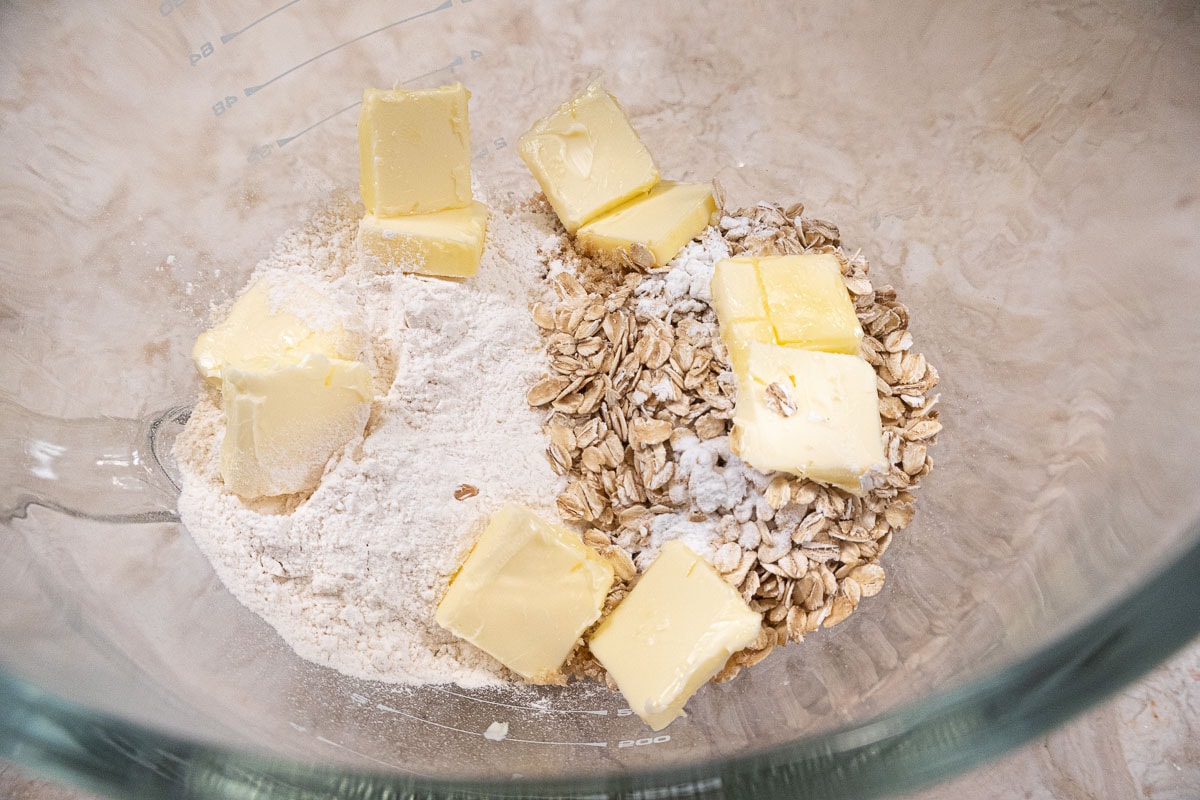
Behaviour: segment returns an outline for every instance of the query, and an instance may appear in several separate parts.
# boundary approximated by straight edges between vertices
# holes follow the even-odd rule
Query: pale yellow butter
[[[758,259],[753,257],[738,257],[719,260],[715,266],[710,285],[713,307],[721,324],[754,321],[769,324],[765,300],[758,276]]]
[[[511,670],[532,682],[554,682],[560,680],[559,670],[583,632],[598,619],[615,574],[611,565],[584,544],[579,534],[544,521],[524,507],[508,504],[495,513],[439,603],[434,619],[442,627],[487,652]]]
[[[638,137],[623,110],[612,95],[594,83],[550,115],[538,121],[520,138],[518,150],[568,232],[574,234],[581,225],[648,190],[659,181],[659,173],[650,154]]]
[[[372,392],[370,370],[362,363],[331,358],[319,353],[309,353],[291,362],[258,363],[237,367],[227,364],[222,370],[222,399],[227,424],[221,452],[221,475],[228,490],[248,498],[288,494],[315,489],[331,455],[352,440],[361,437],[369,415]]]
[[[726,345],[729,355],[729,362],[736,376],[744,376],[748,359],[749,347],[752,342],[770,343],[775,341],[774,331],[769,323],[762,319],[737,321],[721,325],[722,338]]]
[[[364,92],[358,127],[360,154],[360,187],[362,199],[368,215],[385,216],[428,213],[467,206],[472,202],[468,108],[469,93],[460,83],[435,89],[414,91],[369,89]]]
[[[468,277],[476,274],[483,253],[488,217],[487,205],[473,201],[468,207],[432,213],[383,218],[368,214],[359,222],[358,243],[363,263],[377,270],[391,270],[447,277]]]
[[[581,226],[576,233],[576,244],[585,252],[591,254],[610,254],[620,250],[628,251],[634,244],[642,244],[653,254],[656,266],[665,265],[690,241],[700,234],[710,223],[717,209],[710,184],[661,181],[647,194],[637,197]]]
[[[370,370],[357,360],[360,339],[346,330],[332,310],[330,300],[317,289],[300,282],[273,283],[279,279],[259,279],[236,300],[225,320],[199,337],[192,353],[199,372],[221,388],[226,427],[221,453],[221,475],[228,490],[247,498],[281,495],[311,490],[316,486],[332,453],[363,433],[372,395]]]
[[[668,542],[631,591],[600,626],[588,642],[591,651],[614,679],[633,711],[655,730],[660,730],[683,713],[685,702],[706,682],[724,666],[730,655],[754,642],[761,628],[761,615],[752,611],[734,588],[726,583],[711,566],[679,541]]]
[[[758,273],[767,307],[768,316],[779,343],[836,353],[857,354],[863,333],[843,278],[838,260],[833,254],[805,254],[762,258],[758,260]]]
[[[714,306],[723,329],[723,338],[731,351],[746,344],[732,341],[734,322],[761,321],[769,324],[772,335],[755,341],[830,352],[858,354],[863,333],[836,257],[831,254],[805,254],[767,257],[740,257],[718,261],[710,287]],[[765,330],[761,326],[753,329],[757,335]]]
[[[852,493],[862,494],[867,474],[886,467],[874,369],[864,360],[856,356],[749,342],[745,370],[740,377],[730,445],[735,453],[756,469],[782,471],[836,485]]]
[[[272,283],[264,278],[251,285],[233,304],[225,320],[199,336],[193,350],[193,360],[200,374],[215,385],[220,385],[222,368],[227,365],[242,368],[297,361],[302,353],[321,353],[333,359],[354,360],[360,348],[359,337],[348,332],[340,322],[328,319],[329,300],[317,290],[298,283],[274,288],[286,303],[272,303]]]

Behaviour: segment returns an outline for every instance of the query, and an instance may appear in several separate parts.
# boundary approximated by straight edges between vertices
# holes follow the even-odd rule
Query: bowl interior
[[[22,456],[6,466],[0,533],[0,666],[59,696],[165,732],[293,759],[440,776],[574,775],[706,761],[819,735],[955,686],[968,686],[1080,624],[1193,543],[1200,429],[1190,423],[1200,374],[1190,334],[1200,293],[1200,82],[1200,22],[1190,4],[1065,6],[1029,2],[972,4],[755,4],[734,15],[726,5],[442,3],[311,2],[255,11],[235,2],[164,1],[159,7],[104,8],[58,3],[0,10],[0,337],[1,433]],[[365,85],[435,85],[457,78],[470,88],[476,178],[498,193],[536,190],[514,149],[527,124],[596,75],[621,99],[666,177],[722,181],[733,205],[801,200],[868,257],[876,283],[893,283],[910,309],[916,346],[940,369],[944,429],[914,522],[887,554],[888,587],[840,626],[778,652],[731,684],[707,687],[689,706],[689,716],[653,737],[616,696],[594,686],[494,691],[372,685],[299,660],[269,627],[230,597],[180,525],[166,521],[104,523],[17,501],[40,457],[58,447],[145,441],[145,425],[116,429],[110,418],[144,420],[191,400],[199,387],[187,355],[213,304],[231,298],[272,240],[336,191],[357,191],[356,104]],[[88,490],[97,504],[147,487],[97,483],[88,458],[51,477],[63,491]],[[495,744],[480,735],[493,720],[510,722],[509,740]]]

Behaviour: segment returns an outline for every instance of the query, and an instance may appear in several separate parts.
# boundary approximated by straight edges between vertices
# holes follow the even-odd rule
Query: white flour
[[[353,249],[359,209],[345,201],[315,216],[306,228],[285,235],[254,275],[304,284],[327,294],[334,312],[311,321],[324,326],[336,318],[365,337],[362,358],[374,369],[376,397],[366,437],[332,460],[318,489],[306,501],[244,501],[222,490],[218,460],[224,423],[216,395],[201,398],[175,450],[184,479],[179,508],[184,523],[230,592],[274,627],[299,655],[356,677],[409,684],[454,682],[467,687],[495,684],[508,677],[500,663],[438,627],[433,620],[435,605],[486,516],[506,501],[518,501],[557,522],[554,500],[563,487],[544,456],[543,414],[529,409],[524,392],[545,370],[542,341],[528,310],[546,291],[545,274],[572,268],[553,254],[564,242],[547,213],[494,207],[479,275],[461,283],[398,273],[377,274],[356,263]],[[682,511],[656,517],[637,565],[645,569],[666,540],[681,539],[704,558],[713,555],[714,523],[689,521],[688,509],[725,513],[746,504],[747,485],[762,476],[729,453],[727,437],[701,442],[693,438],[679,444],[678,475],[686,480],[686,492],[675,499]],[[673,313],[704,310],[714,263],[729,254],[718,232],[711,228],[662,271],[647,278],[639,288],[639,316],[663,318]],[[460,501],[453,496],[461,483],[478,487],[479,495]],[[271,292],[285,301],[286,289]]]
[[[528,313],[530,302],[541,298],[545,258],[538,249],[556,247],[557,236],[544,214],[493,209],[486,252],[478,276],[461,283],[401,274],[375,275],[354,264],[353,241],[359,211],[347,202],[317,216],[307,228],[284,237],[254,275],[314,275],[339,306],[357,306],[373,341],[363,356],[375,369],[377,398],[365,440],[334,459],[315,494],[289,509],[277,501],[245,502],[223,491],[218,471],[223,419],[214,397],[200,400],[176,450],[185,486],[178,504],[182,519],[230,592],[271,624],[300,655],[355,677],[405,683],[455,682],[468,687],[497,683],[505,673],[497,662],[434,625],[433,612],[439,594],[472,540],[473,526],[505,501],[518,501],[557,521],[553,501],[561,487],[544,456],[541,415],[527,407],[524,390],[542,371],[541,338]],[[453,494],[463,482],[479,488],[479,494],[460,502]]]

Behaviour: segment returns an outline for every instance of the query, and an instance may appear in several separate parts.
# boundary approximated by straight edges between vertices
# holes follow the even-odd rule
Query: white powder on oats
[[[635,310],[639,316],[663,319],[671,313],[703,312],[711,301],[710,284],[716,263],[730,255],[727,244],[718,229],[710,226],[695,240],[689,243],[660,271],[653,271],[638,286],[635,292],[639,299]]]
[[[748,520],[752,509],[762,515],[766,510],[757,506],[764,502],[762,494],[770,477],[751,467],[730,451],[728,435],[702,440],[690,433],[671,439],[676,458],[675,479],[672,484],[670,499],[677,507],[702,512],[707,518],[699,520],[692,519],[690,510],[656,514],[649,524],[649,537],[634,559],[639,570],[647,569],[667,541],[681,540],[699,556],[711,561],[717,548],[718,530],[714,519],[729,513],[740,521]]]
[[[671,440],[675,455],[675,479],[672,483],[671,500],[680,511],[656,514],[649,525],[649,536],[635,557],[636,566],[642,571],[651,564],[667,541],[680,540],[701,557],[712,560],[719,535],[714,518],[731,514],[740,522],[750,519],[751,511],[770,512],[756,507],[764,503],[761,493],[770,479],[766,474],[748,465],[730,451],[728,435],[702,441],[692,433]],[[695,240],[686,245],[663,269],[651,272],[637,287],[635,312],[639,318],[666,320],[676,314],[696,314],[703,318],[709,311],[711,300],[710,284],[716,263],[731,255],[719,228],[709,227]],[[650,386],[652,391],[669,393],[670,387]],[[692,517],[692,511],[701,512],[706,518],[698,520]]]
[[[505,671],[494,659],[439,628],[433,620],[436,601],[473,540],[476,525],[505,501],[521,502],[553,521],[558,519],[553,503],[562,486],[545,459],[542,415],[526,406],[525,390],[544,370],[541,338],[527,310],[544,293],[545,254],[560,243],[547,214],[494,207],[479,275],[461,283],[398,273],[376,274],[356,264],[353,245],[359,210],[345,201],[317,215],[307,227],[284,236],[254,276],[313,279],[341,307],[356,306],[370,338],[362,356],[376,372],[376,397],[366,437],[332,460],[318,489],[304,502],[244,501],[224,491],[219,475],[219,451],[224,422],[215,396],[201,398],[175,450],[184,480],[178,508],[185,525],[231,593],[271,624],[299,655],[356,677],[413,684],[454,682],[467,687],[499,683]],[[477,487],[480,493],[461,501],[453,496],[461,483]]]

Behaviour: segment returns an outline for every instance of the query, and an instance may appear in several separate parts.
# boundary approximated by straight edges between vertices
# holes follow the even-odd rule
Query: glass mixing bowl
[[[867,797],[932,780],[1027,739],[1131,680],[1200,629],[1200,426],[1196,425],[1200,356],[1193,342],[1200,283],[1200,17],[1194,4],[1010,2],[646,3],[531,4],[460,0],[78,2],[0,4],[0,743],[0,756],[120,797],[695,796]],[[471,89],[476,175],[491,186],[525,195],[536,187],[514,153],[516,137],[536,118],[598,74],[624,103],[667,177],[722,180],[732,205],[797,200],[834,222],[911,308],[917,345],[941,371],[945,428],[915,522],[887,553],[888,587],[836,629],[782,649],[732,683],[705,688],[689,705],[689,717],[652,736],[615,695],[591,686],[482,692],[447,686],[408,688],[357,681],[301,660],[225,591],[176,518],[170,444],[198,387],[188,354],[212,303],[230,299],[274,238],[336,190],[356,188],[355,106],[364,86],[462,81]],[[494,720],[510,723],[503,743],[480,735]]]

